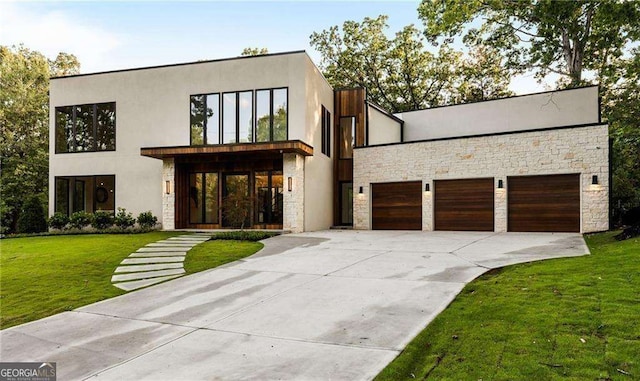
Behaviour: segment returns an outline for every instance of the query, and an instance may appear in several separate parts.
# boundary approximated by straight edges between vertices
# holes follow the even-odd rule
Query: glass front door
[[[224,183],[223,181],[223,206],[222,221],[224,227],[242,227],[249,227],[250,222],[252,197],[249,197],[249,174],[223,174]]]
[[[189,222],[192,224],[216,224],[219,222],[218,215],[218,173],[191,173],[189,179]]]
[[[255,173],[256,203],[256,224],[283,224],[283,176],[282,171],[261,171]]]
[[[353,183],[349,182],[341,182],[340,185],[340,195],[341,225],[353,225]]]

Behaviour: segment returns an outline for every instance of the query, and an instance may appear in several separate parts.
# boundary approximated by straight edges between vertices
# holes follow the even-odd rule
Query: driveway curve
[[[490,269],[516,263],[589,254],[580,234],[371,231],[324,231],[280,236],[264,241],[265,248],[253,256],[218,268],[187,276],[68,312],[0,331],[2,361],[56,361],[60,379],[135,380],[270,379],[343,380],[371,379],[393,359],[411,339],[451,302],[467,283]]]

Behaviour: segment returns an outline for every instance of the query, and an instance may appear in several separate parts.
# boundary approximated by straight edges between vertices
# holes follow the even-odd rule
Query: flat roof
[[[67,75],[51,77],[50,80],[80,77],[124,72],[144,70],[156,69],[202,64],[247,59],[257,58],[278,56],[282,55],[301,54],[301,53],[306,54],[306,50],[297,50],[295,51],[291,51],[274,53],[270,53],[258,55],[241,56],[217,59],[197,61],[187,62],[181,63],[160,65],[114,70],[89,73]]]

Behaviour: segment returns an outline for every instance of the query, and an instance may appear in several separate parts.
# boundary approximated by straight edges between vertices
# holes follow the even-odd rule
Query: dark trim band
[[[509,131],[483,134],[459,136],[427,139],[412,141],[389,143],[358,147],[354,147],[354,149],[362,149],[366,148],[390,146],[411,144],[441,141],[486,137],[506,135],[514,134],[549,131],[565,129],[588,127],[601,126],[608,125],[605,123],[590,123],[586,124],[570,125],[553,127],[515,131]]]

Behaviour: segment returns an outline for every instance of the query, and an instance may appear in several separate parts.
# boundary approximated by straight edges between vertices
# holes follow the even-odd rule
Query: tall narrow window
[[[190,223],[195,224],[203,222],[203,211],[204,209],[202,197],[203,192],[202,175],[201,173],[190,173],[189,190],[189,209]]]
[[[210,94],[206,96],[206,116],[207,114],[206,123],[206,144],[220,144],[220,107],[219,94]]]
[[[321,139],[322,153],[330,157],[331,155],[330,149],[331,145],[331,114],[323,105],[321,109],[322,114]]]
[[[272,141],[282,141],[287,139],[288,108],[288,93],[287,89],[275,89],[273,92],[273,104],[272,108],[273,116],[273,136]]]
[[[353,149],[355,141],[355,117],[340,117],[340,159],[351,159],[353,156]]]
[[[260,90],[256,92],[256,142],[266,142],[271,140],[270,133],[271,120],[270,109],[270,90]]]
[[[60,107],[56,108],[56,152],[61,153],[72,152],[74,149],[73,122],[73,107],[69,106],[67,107]]]
[[[75,142],[76,146],[75,151],[79,152],[86,151],[94,151],[93,111],[93,105],[82,105],[80,106],[76,106],[75,111]]]
[[[115,150],[115,103],[103,103],[96,105],[96,151]]]
[[[223,144],[233,143],[237,143],[236,128],[237,115],[236,112],[236,93],[223,93]]]
[[[242,143],[245,142],[252,142],[253,140],[252,132],[253,118],[253,91],[248,91],[239,93],[238,104],[238,118],[239,116],[238,125],[238,141]]]
[[[205,223],[211,224],[219,222],[218,217],[219,206],[218,197],[218,173],[204,173],[204,184],[205,186],[204,193],[205,216],[204,219]]]
[[[66,215],[69,213],[69,179],[55,177],[55,213],[62,213]]]
[[[190,97],[190,125],[191,123],[190,137],[191,145],[199,145],[204,144],[205,118],[206,103],[204,95],[196,95]]]

